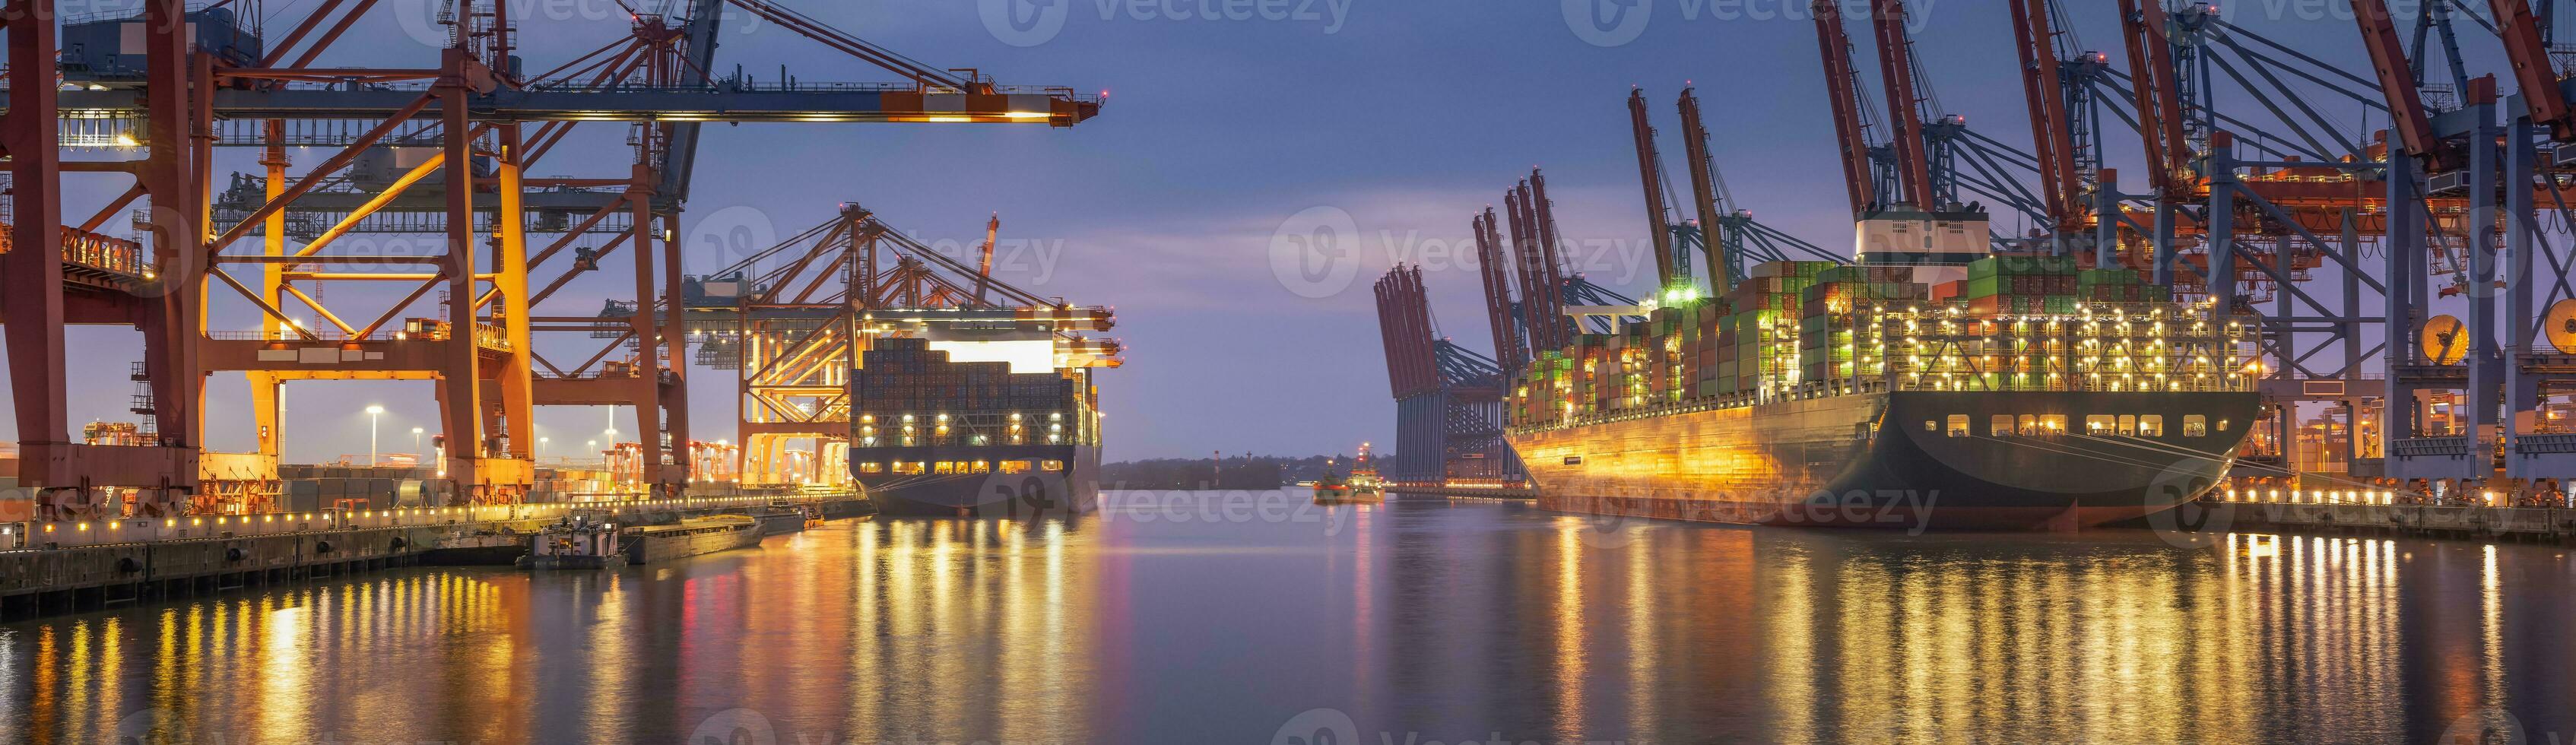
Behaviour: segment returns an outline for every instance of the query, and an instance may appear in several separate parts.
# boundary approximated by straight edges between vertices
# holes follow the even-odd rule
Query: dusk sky
[[[976,67],[1005,84],[1061,85],[1111,94],[1102,116],[1073,130],[987,125],[751,125],[708,128],[686,221],[690,269],[701,272],[827,218],[841,202],[859,202],[917,237],[971,247],[988,214],[1003,217],[998,275],[1042,294],[1117,307],[1129,366],[1104,374],[1109,460],[1231,453],[1311,454],[1393,441],[1393,417],[1369,284],[1393,262],[1424,263],[1441,332],[1477,350],[1489,349],[1467,221],[1533,166],[1547,169],[1561,227],[1596,282],[1641,291],[1645,226],[1624,99],[1633,85],[1648,91],[1675,183],[1684,183],[1673,97],[1695,80],[1715,134],[1712,149],[1739,203],[1773,226],[1835,249],[1849,236],[1815,45],[1804,1],[1598,0],[1645,16],[1641,23],[1571,21],[1596,1],[1472,0],[1111,3],[1106,0],[800,2],[789,4],[833,25],[938,67]],[[1916,2],[1916,32],[1948,40],[1923,50],[1940,106],[2006,143],[2028,143],[2008,17],[2000,2]],[[367,403],[387,406],[384,451],[409,451],[411,426],[436,426],[429,384],[302,383],[289,387],[288,461],[307,463],[365,451]],[[770,80],[782,64],[802,81],[885,80],[891,76],[764,23],[736,23],[723,37],[718,66]],[[2279,1],[2230,4],[2229,18],[2350,69],[2367,69],[2343,3]],[[529,70],[547,69],[625,31],[614,2],[530,3],[523,13]],[[126,419],[126,365],[141,354],[131,329],[75,329],[74,348],[98,353],[75,363],[73,420]],[[1311,283],[1275,265],[1274,236],[1347,213],[1361,235],[1352,260]],[[393,64],[434,58],[394,17],[426,18],[431,0],[393,0],[325,62]],[[252,436],[238,374],[209,383],[209,447],[247,450]],[[728,437],[735,410],[733,372],[697,369],[693,413],[699,439]],[[554,155],[535,175],[620,175],[622,128],[597,127],[590,162]],[[537,417],[559,456],[606,426],[606,409],[556,406]],[[2111,4],[2085,1],[2074,32],[2093,47],[2120,56]],[[270,1],[273,31],[301,16],[302,4]],[[92,201],[68,200],[75,220],[123,187],[103,182]],[[1049,13],[1028,29],[992,19],[1034,7]],[[237,302],[214,321],[218,328],[255,328]],[[2353,106],[2330,112],[2352,131],[2375,125]],[[251,170],[249,150],[225,151],[221,171]],[[1852,26],[1863,67],[1876,74],[1865,27]],[[2114,131],[2113,165],[2129,159],[2129,134]],[[552,308],[596,312],[598,292]],[[362,288],[330,288],[356,305]],[[15,439],[13,423],[0,419],[0,440]]]

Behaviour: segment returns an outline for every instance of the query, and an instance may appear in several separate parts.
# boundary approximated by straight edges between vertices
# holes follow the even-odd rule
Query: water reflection
[[[1130,498],[1079,522],[889,520],[840,524],[741,551],[641,570],[531,575],[505,570],[411,570],[0,626],[0,741],[87,742],[116,733],[165,742],[465,741],[629,742],[764,730],[783,743],[963,741],[1265,742],[1300,713],[1326,708],[1355,741],[1585,740],[1838,742],[1860,740],[2160,742],[2433,740],[2450,733],[2519,727],[2531,742],[2576,740],[2576,645],[2560,630],[2576,608],[2576,567],[2561,548],[2236,534],[2184,549],[2144,533],[1923,537],[1586,520],[1503,503],[1400,499],[1381,506],[1235,511],[1199,509],[1226,497]]]

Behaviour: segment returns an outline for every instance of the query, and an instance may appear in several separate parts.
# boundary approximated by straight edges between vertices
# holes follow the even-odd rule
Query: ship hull
[[[624,539],[623,551],[630,564],[651,564],[758,545],[765,534],[757,519],[746,517],[733,518],[719,517],[684,521],[681,525],[644,528],[629,532]]]
[[[880,515],[898,517],[994,517],[1017,518],[1063,517],[1097,512],[1099,505],[1098,475],[1100,464],[1099,449],[1087,446],[936,446],[912,448],[899,447],[853,450],[854,470],[869,500]],[[1052,460],[1063,465],[1058,469],[1033,468],[1025,473],[917,474],[868,474],[861,461],[997,463],[1020,460],[1041,465]]]
[[[1509,437],[1538,487],[1541,508],[1601,515],[1748,524],[1862,528],[1969,530],[2074,529],[2140,517],[2198,498],[2217,487],[2256,416],[2255,393],[1900,392],[1845,395],[1516,432]],[[1994,415],[2057,415],[2079,430],[2093,413],[2162,416],[2163,431],[2154,436],[1991,433]],[[2183,423],[2196,415],[2209,425],[2195,435]],[[1965,435],[1950,425],[1956,416],[1968,417]]]

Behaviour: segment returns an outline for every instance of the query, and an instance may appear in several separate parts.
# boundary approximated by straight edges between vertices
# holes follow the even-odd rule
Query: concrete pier
[[[2576,510],[2556,507],[2513,507],[2206,501],[2177,512],[2191,512],[2157,524],[2153,515],[2145,521],[2152,527],[2174,526],[2205,531],[2265,531],[2430,537],[2493,541],[2567,544],[2576,536]]]
[[[116,604],[201,595],[245,587],[414,565],[506,564],[524,550],[532,532],[573,510],[601,511],[617,522],[642,522],[735,511],[776,502],[820,505],[827,520],[867,514],[865,500],[852,494],[781,498],[749,497],[366,511],[344,514],[323,513],[126,520],[104,523],[10,525],[11,532],[29,537],[25,547],[0,552],[0,619],[94,610]]]
[[[1453,487],[1445,486],[1390,486],[1386,490],[1388,494],[1399,496],[1418,495],[1529,501],[1537,498],[1537,491],[1530,489]]]

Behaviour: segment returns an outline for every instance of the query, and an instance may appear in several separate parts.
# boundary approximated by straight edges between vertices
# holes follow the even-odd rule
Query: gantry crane
[[[1067,90],[1001,87],[975,73],[932,70],[768,2],[731,0],[732,4],[906,79],[892,84],[817,86],[710,76],[719,0],[692,0],[686,21],[638,13],[630,37],[535,76],[520,74],[521,41],[506,4],[470,2],[450,17],[434,64],[384,69],[326,65],[331,49],[374,3],[323,0],[272,49],[221,6],[190,12],[177,0],[148,0],[139,15],[53,20],[44,3],[16,0],[0,5],[9,23],[10,97],[0,136],[10,147],[12,247],[0,264],[14,290],[0,306],[6,325],[25,468],[45,518],[113,513],[92,487],[141,489],[140,513],[237,508],[191,502],[200,447],[199,381],[208,370],[252,372],[264,451],[275,448],[274,384],[321,377],[435,380],[442,407],[443,475],[464,501],[519,500],[531,483],[529,410],[540,402],[636,405],[649,451],[647,477],[666,493],[682,487],[690,469],[680,314],[667,310],[680,285],[675,229],[700,122],[1010,122],[1070,126],[1097,114],[1100,101]],[[593,364],[631,338],[636,348],[619,376],[546,363],[533,333],[596,331],[600,318],[535,310],[529,272],[572,248],[569,272],[591,271],[616,242],[590,252],[568,236],[531,256],[526,237],[546,229],[581,234],[614,229],[635,259],[629,328]],[[69,441],[64,405],[63,323],[132,324],[142,329],[157,441],[146,446],[96,447]],[[616,174],[540,180],[523,174],[581,121],[627,122],[636,157]],[[131,172],[135,186],[77,229],[60,214],[64,178]],[[63,33],[120,35],[131,24],[146,42],[141,66],[61,56]],[[222,200],[208,182],[216,146],[263,147],[265,172]],[[203,289],[219,284],[263,316],[258,332],[206,332]],[[377,231],[438,236],[446,250],[421,257],[340,250],[349,234]],[[328,283],[407,288],[369,296],[391,306],[345,315],[307,289]],[[139,225],[149,244],[120,245],[94,231],[137,200],[152,205]],[[140,147],[145,157],[125,164],[63,161],[59,147]],[[326,148],[320,163],[290,176],[285,147]],[[445,308],[406,319],[406,314],[435,290]],[[94,57],[119,45],[79,45]],[[234,249],[256,235],[257,251]]]
[[[1460,486],[1497,487],[1525,482],[1527,476],[1503,436],[1502,410],[1507,376],[1500,364],[1438,335],[1419,266],[1397,266],[1375,283],[1374,289],[1392,392],[1398,404],[1396,456],[1381,469],[1389,481],[1416,486]]]
[[[1054,358],[1075,371],[1121,366],[1123,347],[1117,340],[1092,335],[1114,327],[1115,313],[1105,306],[1074,306],[1059,298],[1043,297],[991,275],[990,250],[998,238],[999,216],[988,221],[982,256],[973,267],[897,230],[860,204],[844,204],[835,217],[707,275],[688,279],[684,307],[691,336],[699,340],[701,364],[738,371],[740,468],[745,484],[786,484],[784,461],[794,440],[814,441],[813,452],[826,463],[845,463],[854,407],[846,384],[877,337],[923,335],[943,338],[953,328],[1027,328],[1009,333],[1051,340]],[[816,469],[821,483],[839,483],[848,475],[837,468]]]

